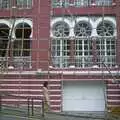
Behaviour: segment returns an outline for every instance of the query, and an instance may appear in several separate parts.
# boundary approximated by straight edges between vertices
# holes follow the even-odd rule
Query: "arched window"
[[[29,56],[30,54],[30,42],[31,28],[29,24],[24,22],[22,23],[20,23],[16,26],[15,31],[16,40],[14,42],[14,56],[21,56],[19,55],[25,56]]]
[[[74,30],[75,36],[81,37],[84,36],[90,36],[91,34],[92,29],[90,24],[86,22],[80,21],[82,22],[77,23],[75,26]]]
[[[96,41],[96,50],[98,54],[97,61],[99,65],[99,66],[103,66],[105,65],[101,64],[103,60],[104,62],[108,67],[112,67],[115,66],[116,56],[116,39],[114,38],[114,34],[115,28],[112,22],[105,20],[103,21],[99,24],[98,25],[96,31],[97,29],[97,34],[99,35],[98,39]]]
[[[69,33],[70,33],[69,29],[69,25],[63,21],[60,21],[56,23],[53,25],[52,32],[53,32],[52,47],[52,57],[53,65],[57,67],[68,67],[68,63],[70,52],[70,40],[66,37],[69,37]],[[57,39],[53,38],[56,37],[57,37]]]
[[[69,27],[67,23],[60,21],[62,22],[56,22],[58,23],[54,24],[53,28],[52,32],[53,30],[53,36],[58,37],[65,37],[69,36]]]

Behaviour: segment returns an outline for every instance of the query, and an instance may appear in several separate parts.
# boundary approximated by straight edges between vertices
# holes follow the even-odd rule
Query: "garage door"
[[[105,89],[104,90],[105,86],[104,83],[101,81],[71,81],[73,82],[69,81],[65,81],[64,83],[63,81],[63,111],[104,111],[105,105],[104,93]]]

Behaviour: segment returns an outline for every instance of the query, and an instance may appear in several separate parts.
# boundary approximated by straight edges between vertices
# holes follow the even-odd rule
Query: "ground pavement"
[[[14,109],[9,108],[11,109],[2,109],[0,113],[0,120],[120,120],[120,116],[116,115],[113,115],[109,113],[105,114],[104,112],[90,112],[92,113],[88,112],[90,113],[76,112],[63,112],[59,113],[49,112],[44,114],[44,118],[42,115],[39,111],[36,112],[35,110],[33,116],[30,111],[30,113],[29,116],[27,110],[21,110],[23,111]]]

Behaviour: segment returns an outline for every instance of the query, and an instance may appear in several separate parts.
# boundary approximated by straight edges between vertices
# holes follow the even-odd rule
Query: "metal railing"
[[[60,57],[58,56],[52,57],[52,62],[54,67],[59,68],[69,68],[70,65],[73,65],[77,68],[85,68],[92,67],[94,66],[92,65],[97,64],[99,68],[105,67],[103,66],[105,65],[101,64],[102,62],[103,59],[105,63],[109,68],[114,68],[116,66],[116,62],[114,61],[116,61],[115,57],[116,59],[115,55],[111,55],[107,56],[103,55],[105,56],[101,55],[97,55],[96,58],[95,58],[91,55],[87,56],[83,55],[85,56],[76,56],[75,55],[74,60],[75,61],[71,62],[69,57],[60,56]],[[96,60],[96,64],[95,62],[93,59],[97,59]],[[102,51],[101,49],[100,53]],[[78,53],[80,53],[79,50]]]
[[[42,99],[40,103],[41,104],[40,111],[39,112],[35,110],[34,101],[34,100],[39,99],[35,97],[21,96],[13,95],[9,93],[5,92],[0,92],[0,112],[4,111],[6,109],[10,111],[13,111],[11,110],[15,111],[15,114],[12,115],[14,115],[19,114],[20,116],[24,114],[26,117],[33,116],[35,115],[35,113],[39,115],[40,116],[44,117],[44,102]],[[17,103],[18,101],[19,103],[19,99],[25,99],[27,103],[27,106],[23,107],[22,104],[20,108],[20,102],[19,104],[16,108],[16,104],[15,103],[9,104],[11,105],[3,103],[6,102],[1,100],[5,98],[3,97],[11,97],[17,99],[18,99]]]
[[[8,67],[7,64],[10,63],[15,67],[13,68],[21,68],[19,67],[30,68],[31,66],[31,56],[25,56],[19,57],[20,56],[16,57],[13,57],[13,61],[10,61],[10,57],[5,58],[7,57],[0,57],[0,68],[7,68]],[[8,61],[9,61],[9,62],[8,63]]]

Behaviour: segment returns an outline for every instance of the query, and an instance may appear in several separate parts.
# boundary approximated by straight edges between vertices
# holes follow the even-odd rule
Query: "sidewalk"
[[[105,113],[101,112],[95,112],[87,113],[83,113],[69,112],[64,112],[60,113],[48,113],[45,115],[45,119],[48,120],[120,120],[120,116],[116,115],[111,115],[109,112],[106,116]]]
[[[9,111],[7,111],[3,109],[3,110],[0,114],[0,120],[120,120],[120,116],[111,114],[110,113],[106,114],[103,112],[88,112],[90,113],[84,112],[62,112],[58,113],[52,112],[45,113],[44,117],[42,117],[42,116],[39,112],[35,112],[33,117],[31,114],[28,118],[28,114],[24,112],[13,110],[12,109]]]

